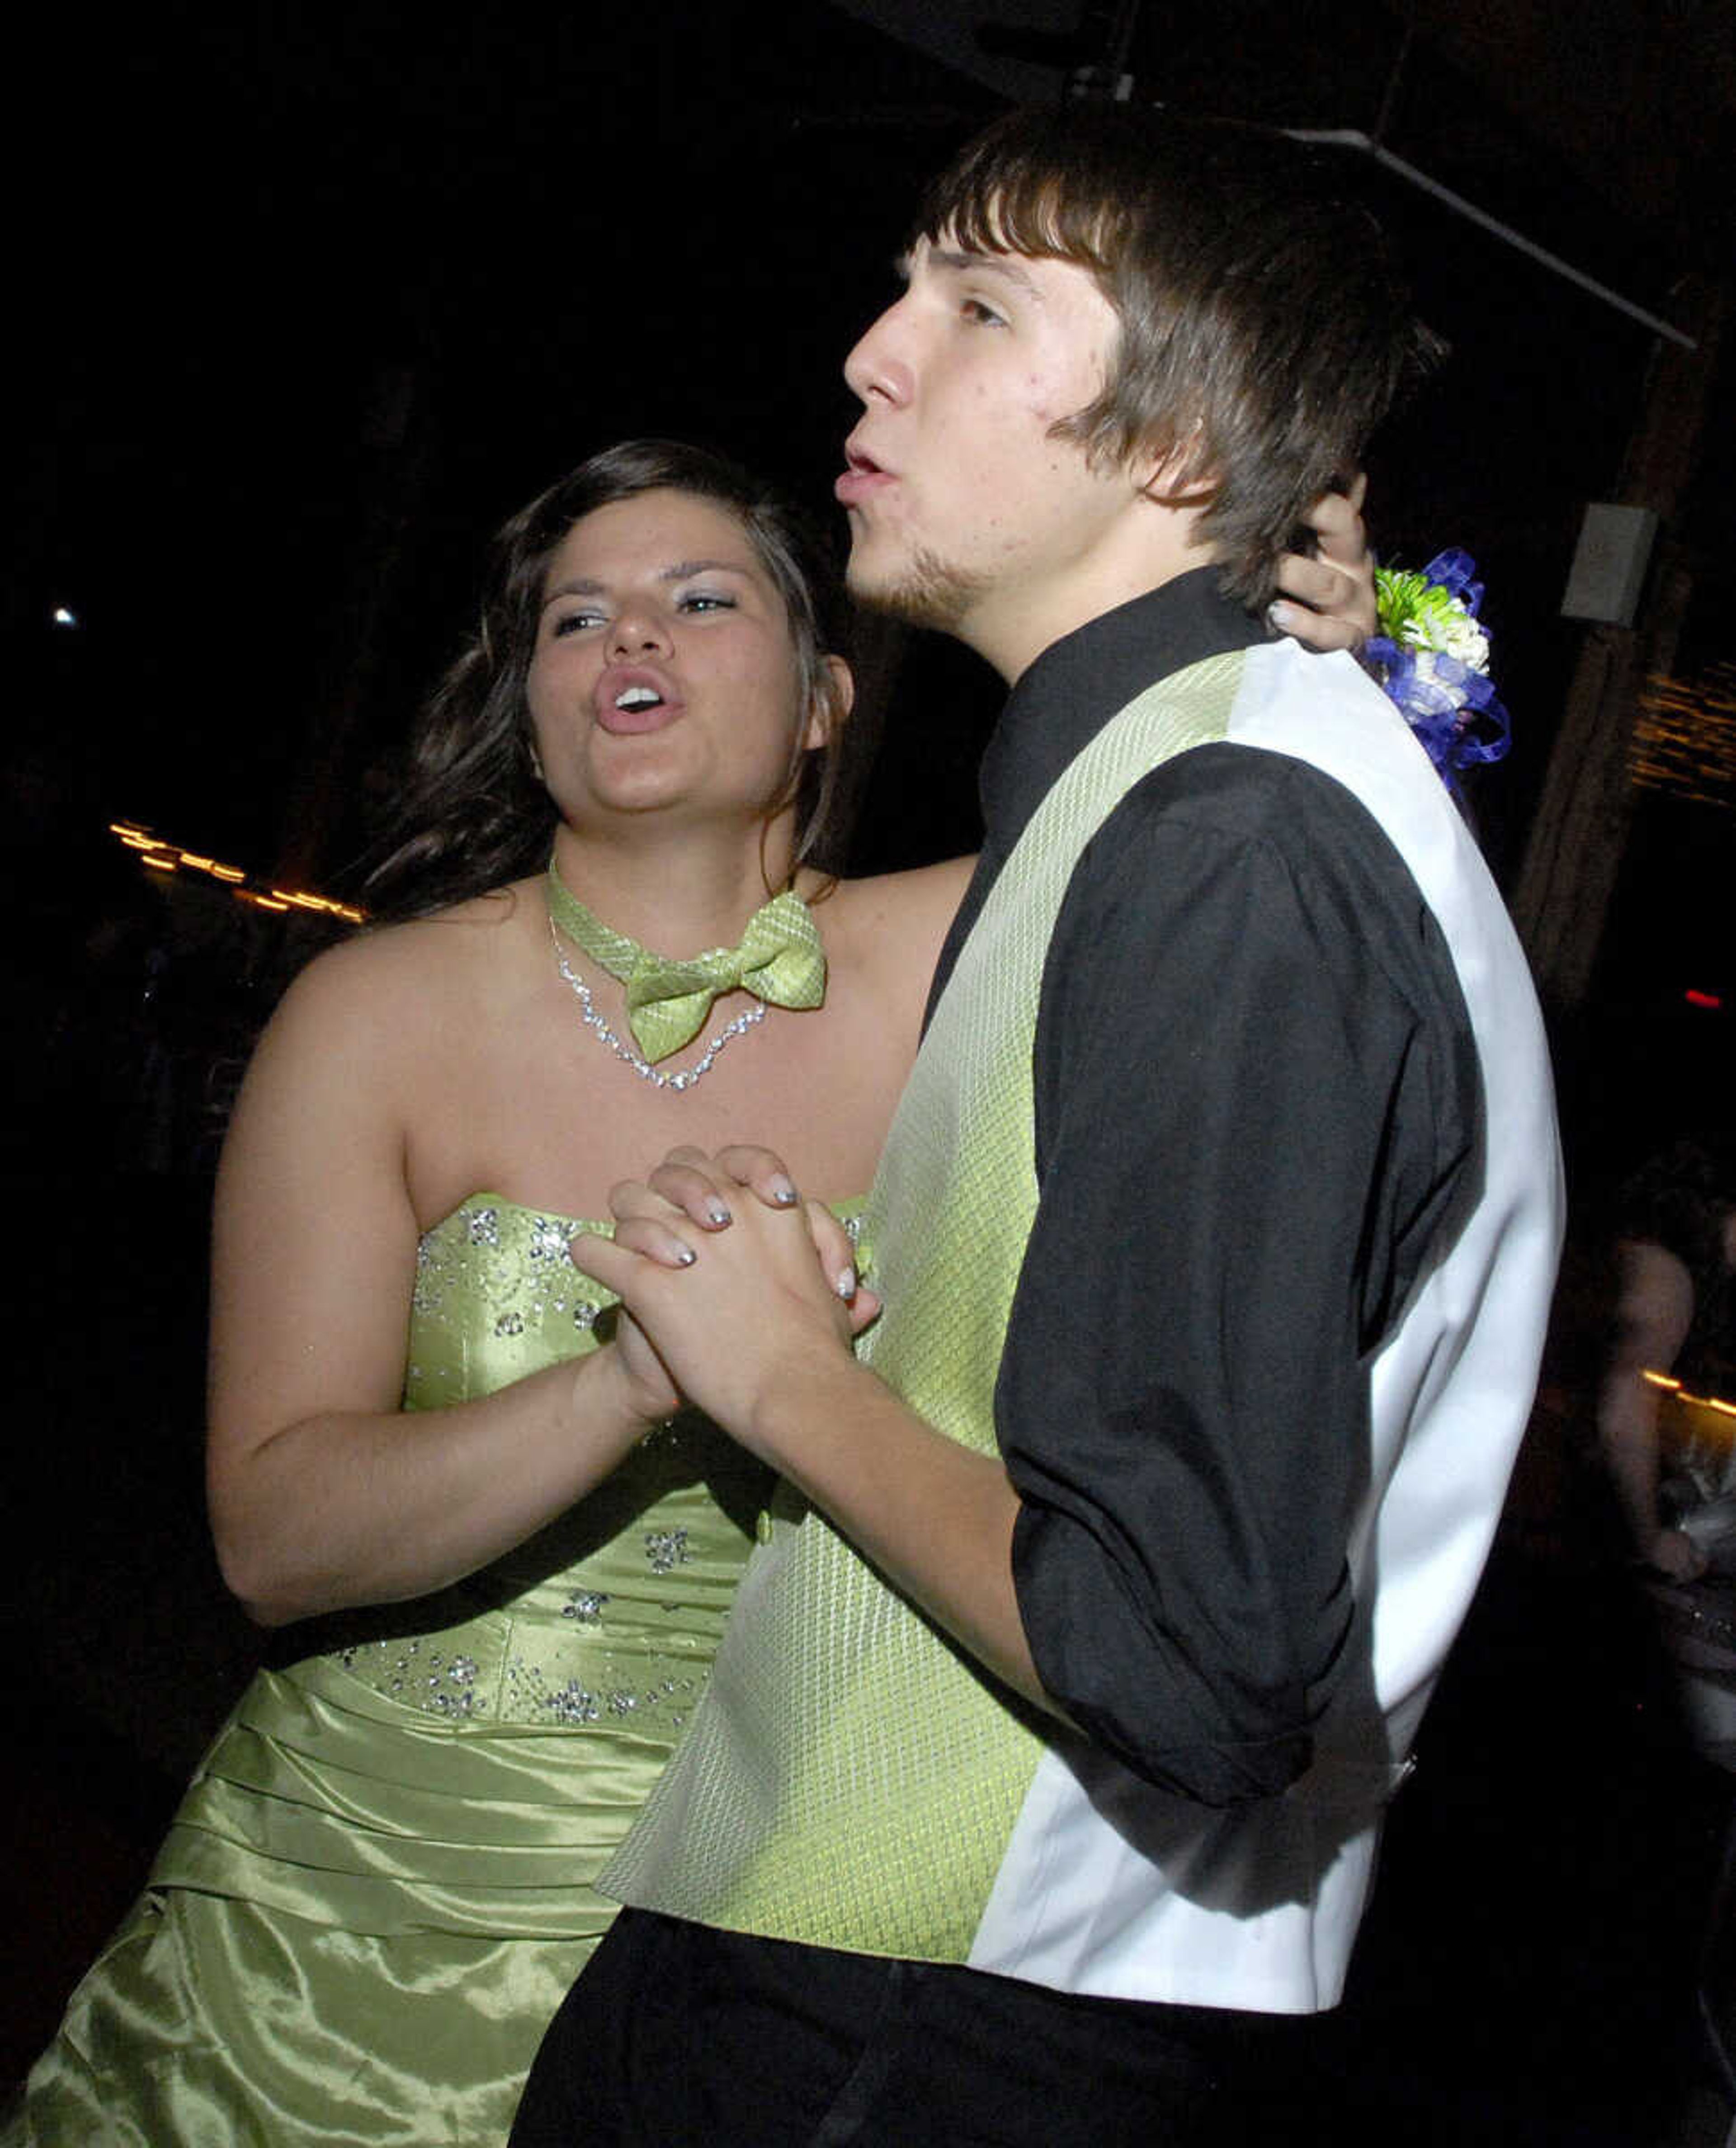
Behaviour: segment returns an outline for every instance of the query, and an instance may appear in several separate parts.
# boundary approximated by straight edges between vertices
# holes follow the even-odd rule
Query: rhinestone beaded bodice
[[[383,1700],[456,1722],[578,1724],[607,1721],[672,1737],[699,1691],[769,1487],[765,1473],[700,1416],[685,1413],[650,1437],[607,1482],[526,1544],[430,1603],[428,1630],[388,1633],[352,1641],[325,1660]],[[421,1239],[412,1308],[404,1401],[411,1412],[458,1403],[595,1348],[615,1301],[572,1267],[566,1248],[580,1222],[485,1194],[473,1196]]]

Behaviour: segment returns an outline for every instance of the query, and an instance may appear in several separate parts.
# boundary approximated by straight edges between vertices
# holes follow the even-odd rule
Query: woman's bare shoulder
[[[853,935],[887,936],[910,954],[926,948],[936,953],[958,907],[976,861],[973,856],[963,856],[921,868],[840,882],[827,903],[836,906],[839,923]]]
[[[1680,1257],[1653,1239],[1622,1239],[1618,1245],[1618,1327],[1646,1351],[1672,1362],[1692,1323],[1694,1308],[1694,1284],[1691,1272]]]
[[[526,929],[524,884],[516,884],[417,919],[365,929],[320,954],[301,972],[284,998],[273,1026],[318,1033],[339,1026],[353,1034],[411,1041],[474,998],[514,961]]]
[[[850,985],[851,997],[877,1010],[877,1019],[890,1025],[889,1034],[907,1035],[908,1051],[914,1054],[916,1036],[937,957],[975,861],[964,857],[929,867],[840,882],[816,909],[835,976],[840,986]]]

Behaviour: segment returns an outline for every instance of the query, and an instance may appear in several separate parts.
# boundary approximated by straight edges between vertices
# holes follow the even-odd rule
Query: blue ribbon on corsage
[[[1453,547],[1437,555],[1422,570],[1376,569],[1378,631],[1364,645],[1363,660],[1377,682],[1398,708],[1449,789],[1456,791],[1458,775],[1471,766],[1500,760],[1510,750],[1510,720],[1488,674],[1489,635],[1478,617],[1484,590],[1470,554]]]

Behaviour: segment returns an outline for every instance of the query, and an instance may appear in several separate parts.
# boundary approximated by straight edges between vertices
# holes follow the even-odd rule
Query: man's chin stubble
[[[951,565],[931,551],[919,548],[897,577],[881,583],[857,571],[853,560],[845,578],[851,595],[865,607],[920,627],[946,632],[955,630],[989,587],[988,578]]]

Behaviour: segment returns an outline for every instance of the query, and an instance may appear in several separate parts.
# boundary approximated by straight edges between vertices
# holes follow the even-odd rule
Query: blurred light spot
[[[365,912],[357,906],[307,891],[247,885],[248,876],[243,869],[218,861],[206,855],[192,852],[155,837],[139,824],[123,821],[108,824],[109,830],[128,847],[140,854],[141,863],[158,871],[173,872],[184,869],[202,874],[228,886],[234,897],[263,911],[283,914],[293,907],[326,914],[349,924],[359,925],[365,921]]]

